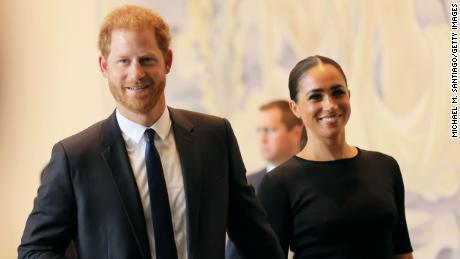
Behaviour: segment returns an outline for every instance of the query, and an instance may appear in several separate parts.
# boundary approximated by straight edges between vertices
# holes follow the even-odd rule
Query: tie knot
[[[146,142],[149,144],[153,143],[154,141],[155,131],[153,129],[149,128],[145,130],[144,134],[146,138]]]

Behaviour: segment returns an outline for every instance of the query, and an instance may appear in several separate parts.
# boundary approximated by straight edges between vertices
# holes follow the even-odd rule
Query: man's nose
[[[259,142],[262,143],[266,143],[267,141],[267,132],[264,130],[263,130],[258,133],[259,137]]]
[[[137,61],[131,63],[130,75],[131,79],[135,79],[135,80],[143,78],[145,76],[145,72],[143,66]]]

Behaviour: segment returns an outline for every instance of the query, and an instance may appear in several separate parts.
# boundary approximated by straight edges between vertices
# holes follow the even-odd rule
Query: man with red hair
[[[283,258],[282,251],[261,207],[255,197],[253,189],[247,184],[244,166],[232,128],[226,119],[173,108],[166,105],[165,95],[166,77],[171,68],[173,56],[169,47],[170,37],[168,26],[161,17],[150,10],[136,6],[124,6],[113,11],[106,18],[100,30],[99,45],[100,50],[99,65],[116,103],[116,110],[106,119],[75,135],[58,142],[53,149],[51,159],[45,170],[43,182],[39,189],[18,250],[20,258],[62,258],[66,247],[72,239],[79,258],[89,258],[224,259],[225,235],[227,230],[240,252],[247,258]]]

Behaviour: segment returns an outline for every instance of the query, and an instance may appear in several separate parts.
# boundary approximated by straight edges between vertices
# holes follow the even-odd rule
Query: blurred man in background
[[[261,106],[257,117],[257,126],[258,140],[261,154],[263,158],[267,163],[265,167],[258,171],[247,176],[248,181],[256,190],[265,174],[286,161],[299,152],[306,142],[306,134],[301,120],[294,115],[290,109],[287,101],[283,100],[275,100],[267,103]],[[240,258],[236,249],[230,240],[227,245],[226,254],[226,259],[236,259]]]

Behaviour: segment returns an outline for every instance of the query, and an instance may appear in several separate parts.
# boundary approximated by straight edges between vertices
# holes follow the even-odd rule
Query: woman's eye
[[[332,94],[333,94],[333,96],[339,97],[344,95],[345,93],[345,91],[344,91],[340,89],[341,90],[334,90]]]
[[[311,100],[319,100],[323,97],[322,96],[321,94],[314,94],[310,95],[308,99]]]

